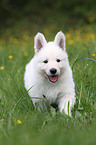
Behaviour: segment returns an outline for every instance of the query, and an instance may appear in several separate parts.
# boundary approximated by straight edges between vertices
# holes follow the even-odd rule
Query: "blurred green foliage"
[[[29,17],[31,16],[32,18],[37,19],[43,17],[45,20],[46,22],[46,17],[52,16],[56,15],[58,17],[57,13],[61,13],[63,16],[66,15],[72,18],[73,17],[82,18],[80,17],[85,18],[86,16],[93,15],[91,14],[96,13],[96,0],[66,0],[68,1],[62,0],[47,0],[49,1],[43,0],[9,0],[0,0],[0,18],[1,24],[8,23],[10,25],[11,22],[7,20],[11,19],[16,20],[21,19],[21,17]]]

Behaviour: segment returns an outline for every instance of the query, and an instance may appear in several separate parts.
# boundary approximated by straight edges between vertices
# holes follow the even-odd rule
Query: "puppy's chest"
[[[52,89],[48,88],[50,89],[46,88],[48,89],[42,90],[42,96],[46,98],[44,99],[47,99],[48,100],[50,104],[56,102],[57,102],[58,99],[63,96],[63,93],[61,89],[59,88],[50,88]]]

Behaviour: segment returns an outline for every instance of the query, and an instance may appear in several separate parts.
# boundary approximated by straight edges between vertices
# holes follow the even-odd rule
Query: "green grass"
[[[23,77],[26,64],[30,61],[34,53],[33,45],[33,40],[36,32],[37,34],[37,30],[35,30],[34,34],[28,31],[21,32],[18,34],[13,34],[11,30],[7,30],[6,33],[1,36],[0,43],[0,145],[13,145],[17,144],[23,145],[38,144],[45,145],[49,144],[56,145],[78,144],[91,145],[96,145],[96,62],[84,59],[77,59],[82,57],[85,58],[91,58],[96,60],[96,56],[92,56],[92,54],[96,54],[96,34],[94,33],[95,29],[95,25],[91,24],[93,25],[88,26],[78,30],[72,30],[67,31],[66,35],[67,39],[67,51],[69,56],[69,60],[70,64],[73,69],[74,80],[76,87],[76,95],[77,101],[75,107],[72,111],[73,116],[71,118],[64,114],[58,111],[56,112],[53,110],[49,112],[39,112],[35,110],[31,101],[24,87]],[[49,29],[44,28],[42,32],[43,32],[48,40],[53,40],[58,29],[59,28],[53,27],[47,28]],[[17,124],[17,120],[21,120],[21,124]],[[13,57],[12,59],[8,59],[11,54]],[[65,31],[63,28],[63,32]],[[4,67],[2,70],[2,66]]]

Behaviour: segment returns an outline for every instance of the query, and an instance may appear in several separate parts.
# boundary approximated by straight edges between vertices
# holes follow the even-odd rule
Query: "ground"
[[[96,15],[93,16],[86,18],[89,23],[83,25],[79,25],[74,28],[73,25],[67,25],[61,26],[49,23],[45,25],[39,27],[38,24],[34,24],[34,28],[30,29],[22,27],[21,23],[17,24],[16,26],[4,29],[0,35],[0,144],[2,145],[6,144],[7,145],[16,144],[20,145],[41,144],[47,145],[48,144],[56,145],[73,144],[96,145],[96,32]],[[31,59],[34,54],[34,38],[35,34],[39,31],[43,33],[48,41],[53,40],[56,34],[60,29],[65,33],[66,39],[66,45],[69,58],[69,61],[73,71],[76,93],[76,97],[77,99],[75,107],[72,111],[72,118],[71,118],[63,113],[62,114],[58,111],[56,112],[53,110],[46,112],[43,111],[39,112],[35,110],[31,101],[24,87],[23,77],[25,68],[25,66]]]

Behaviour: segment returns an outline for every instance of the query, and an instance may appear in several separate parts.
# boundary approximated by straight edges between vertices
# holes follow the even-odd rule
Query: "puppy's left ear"
[[[60,33],[59,31],[55,37],[54,43],[64,50],[66,50],[65,41],[66,39],[64,34],[61,30]]]
[[[34,43],[35,53],[38,52],[45,46],[47,42],[43,34],[38,32],[34,39]]]

